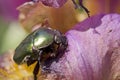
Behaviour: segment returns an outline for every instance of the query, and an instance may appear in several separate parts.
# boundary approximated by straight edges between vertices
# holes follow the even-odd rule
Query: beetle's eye
[[[61,43],[61,38],[62,37],[58,36],[55,35],[54,39],[57,44]]]

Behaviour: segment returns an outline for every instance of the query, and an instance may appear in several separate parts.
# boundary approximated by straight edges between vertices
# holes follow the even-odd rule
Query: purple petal
[[[8,20],[15,19],[18,17],[18,11],[16,9],[18,6],[26,1],[31,1],[29,0],[18,0],[20,1],[12,0],[8,1],[10,0],[5,1],[7,0],[0,0],[0,16],[4,17],[3,18]]]
[[[66,52],[64,56],[60,59],[58,63],[52,63],[51,68],[61,73],[58,73],[59,75],[58,79],[65,78],[67,78],[67,80],[118,80],[118,79],[120,75],[120,35],[120,15],[116,14],[103,15],[101,14],[102,15],[97,15],[87,19],[86,20],[82,22],[77,24],[74,28],[66,33],[66,35],[68,39],[68,52]]]
[[[41,1],[44,5],[53,7],[58,8],[62,6],[64,4],[66,4],[64,3],[68,0],[38,0]]]

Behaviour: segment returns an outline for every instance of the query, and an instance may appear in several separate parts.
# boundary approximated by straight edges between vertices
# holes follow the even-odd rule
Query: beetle
[[[36,62],[38,63],[36,65],[33,72],[34,78],[34,80],[37,80],[37,75],[39,71],[39,67],[40,68],[43,70],[45,70],[45,66],[44,64],[46,63],[47,59],[52,58],[50,59],[57,57],[61,52],[62,50],[63,54],[66,50],[68,44],[66,36],[65,36],[60,32],[57,30],[46,27],[40,27],[40,28],[34,31],[27,36],[18,46],[15,50],[15,55],[14,53],[13,60],[19,65],[25,63],[29,66]]]

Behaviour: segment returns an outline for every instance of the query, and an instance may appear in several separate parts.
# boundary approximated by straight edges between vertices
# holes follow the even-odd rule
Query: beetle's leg
[[[51,69],[45,66],[42,66],[42,74],[49,73],[52,71]]]
[[[37,80],[37,75],[39,71],[39,68],[40,66],[38,61],[35,67],[33,72],[34,78],[34,80]]]
[[[38,61],[40,66],[41,64],[40,65],[41,61],[40,63],[41,60],[41,55],[43,51],[41,49],[39,52]]]
[[[35,67],[33,72],[34,76],[34,80],[37,80],[37,75],[39,71],[40,63],[40,58],[43,51],[41,50],[39,50],[39,56],[37,56],[38,58],[37,62],[38,61]]]
[[[58,45],[57,45],[53,43],[49,48],[50,49],[49,53],[50,51],[50,57],[56,57],[56,53],[57,51]]]
[[[65,49],[67,48],[67,45],[61,43],[58,47],[58,50],[56,51],[60,51],[57,53],[63,53],[68,50]]]
[[[35,62],[36,61],[38,60],[34,60],[30,58],[29,59],[27,62],[27,66],[29,66]]]

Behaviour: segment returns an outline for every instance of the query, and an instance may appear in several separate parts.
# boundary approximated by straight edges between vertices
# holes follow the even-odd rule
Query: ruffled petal
[[[68,0],[38,0],[41,1],[44,5],[53,7],[58,8],[65,4],[65,2]]]
[[[60,59],[58,63],[54,62],[51,66],[54,70],[59,72],[59,79],[64,78],[68,80],[119,80],[120,78],[120,56],[120,15],[116,14],[110,14],[106,15],[100,14],[102,15],[97,15],[87,19],[86,20],[82,22],[77,24],[74,28],[66,33],[66,34],[68,41],[68,47],[67,51],[61,59]]]

